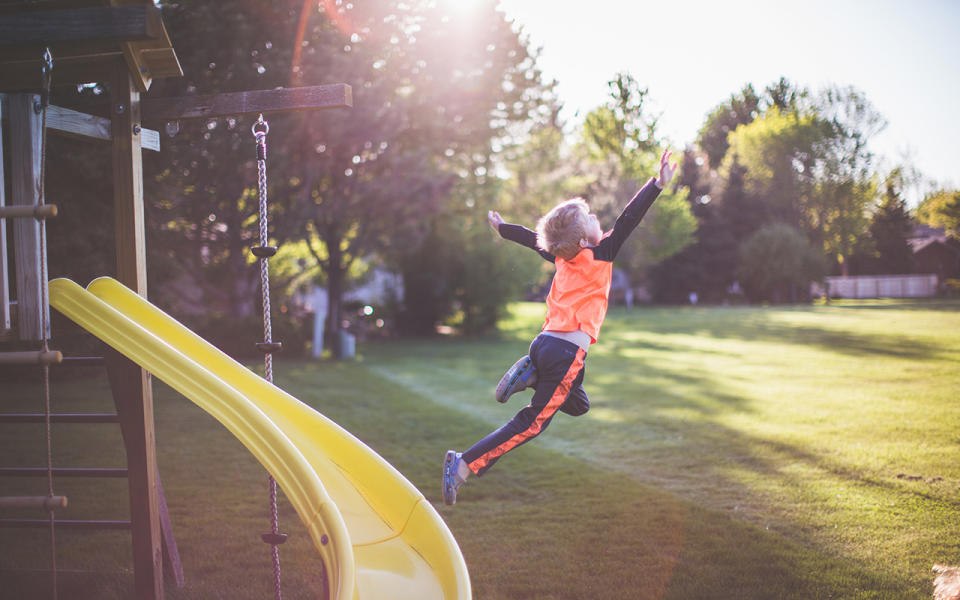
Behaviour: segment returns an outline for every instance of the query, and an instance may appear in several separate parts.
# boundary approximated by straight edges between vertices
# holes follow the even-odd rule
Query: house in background
[[[960,239],[947,235],[944,230],[922,225],[916,225],[908,242],[914,253],[914,268],[912,274],[870,275],[825,278],[826,287],[816,283],[811,286],[811,294],[815,297],[828,296],[834,298],[907,298],[930,297],[945,294],[955,294],[960,287]]]
[[[915,262],[914,273],[927,274],[936,274],[941,285],[948,279],[960,279],[960,240],[947,234],[943,229],[934,228],[926,225],[916,225],[908,242],[913,250]]]

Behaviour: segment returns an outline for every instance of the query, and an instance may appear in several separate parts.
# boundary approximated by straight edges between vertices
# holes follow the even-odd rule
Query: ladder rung
[[[77,529],[131,529],[131,522],[128,520],[124,521],[120,520],[54,520],[54,524],[56,528]],[[49,527],[50,523],[48,519],[0,519],[0,527],[21,528],[38,528]]]
[[[59,413],[50,415],[50,423],[115,423],[119,422],[119,416],[115,413]],[[5,414],[0,414],[0,423],[45,423],[46,419],[44,413],[9,413]]]
[[[0,207],[0,218],[29,218],[42,219],[56,217],[58,212],[55,204],[45,204],[43,205],[34,205],[6,206]]]
[[[0,364],[54,364],[62,362],[62,354],[58,351],[22,351],[18,352],[4,352],[0,353]]]
[[[39,508],[47,511],[57,508],[67,508],[68,500],[66,496],[0,496],[0,508]]]
[[[50,569],[25,569],[0,567],[0,574],[16,575],[20,574],[27,575],[39,575],[48,577],[54,572]],[[101,576],[107,572],[78,569],[57,569],[56,572],[59,575],[96,575]],[[123,575],[117,572],[116,575]]]
[[[126,468],[64,468],[52,468],[53,475],[60,477],[92,477],[115,478],[126,478],[128,471]],[[6,467],[0,469],[0,476],[11,477],[46,477],[47,473],[47,469],[43,467]]]
[[[65,366],[78,367],[84,367],[101,366],[105,364],[105,360],[104,357],[92,356],[86,357],[79,356],[75,357],[63,357],[61,365]]]

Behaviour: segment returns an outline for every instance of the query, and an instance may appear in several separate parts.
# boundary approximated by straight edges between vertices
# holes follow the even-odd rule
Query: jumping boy
[[[460,487],[471,474],[482,475],[504,454],[534,438],[545,430],[558,410],[573,416],[583,415],[589,408],[589,400],[582,386],[587,350],[595,342],[607,310],[613,261],[623,243],[673,176],[677,167],[669,162],[672,154],[665,150],[660,158],[658,178],[651,178],[626,206],[610,232],[604,234],[597,219],[584,200],[577,198],[560,203],[539,220],[536,232],[504,221],[497,212],[490,211],[487,218],[501,236],[537,251],[543,258],[555,264],[556,271],[547,300],[547,313],[542,332],[531,343],[528,355],[516,363],[503,378],[497,390],[497,399],[503,403],[513,393],[531,385],[536,389],[531,402],[502,427],[488,435],[464,452],[448,451],[444,459],[442,486],[444,503],[454,504]]]

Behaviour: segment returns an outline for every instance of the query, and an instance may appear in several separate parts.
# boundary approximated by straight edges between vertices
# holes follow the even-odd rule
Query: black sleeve
[[[625,240],[636,227],[658,196],[661,190],[654,182],[654,178],[650,178],[647,183],[643,186],[626,206],[618,218],[611,233],[601,240],[600,244],[594,249],[594,257],[599,260],[613,261]]]
[[[522,226],[508,223],[503,223],[498,227],[498,231],[503,238],[515,242],[531,249],[537,252],[546,260],[550,262],[555,262],[555,256],[537,246],[537,237],[536,233]]]

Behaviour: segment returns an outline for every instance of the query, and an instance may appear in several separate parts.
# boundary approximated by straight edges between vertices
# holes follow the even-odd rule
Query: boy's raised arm
[[[555,262],[555,257],[537,246],[537,238],[536,233],[522,226],[508,223],[504,221],[497,211],[488,211],[488,220],[491,225],[498,233],[502,237],[534,250],[540,254],[544,259],[550,262]]]
[[[626,206],[616,222],[612,231],[602,240],[595,253],[596,258],[612,261],[626,239],[639,223],[665,186],[669,184],[677,168],[676,163],[670,164],[672,152],[664,150],[660,159],[658,177],[650,179],[637,193]]]

